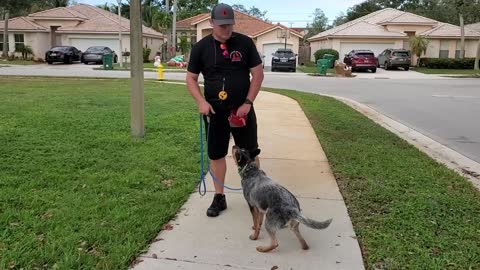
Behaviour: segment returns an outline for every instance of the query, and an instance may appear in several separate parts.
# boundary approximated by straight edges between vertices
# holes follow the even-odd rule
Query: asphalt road
[[[412,128],[454,150],[480,163],[480,79],[451,79],[435,76],[423,75],[414,72],[386,71],[379,69],[378,74],[362,73],[356,78],[334,78],[314,77],[296,73],[266,73],[263,85],[267,87],[290,89],[321,94],[335,95],[352,99],[369,106],[381,113]],[[71,66],[59,65],[49,66],[45,65],[20,67],[0,67],[0,75],[53,76],[108,77],[115,78],[128,78],[131,73],[123,71],[114,71],[92,70],[92,66],[78,65]],[[165,79],[174,80],[184,80],[185,73],[165,73]],[[153,72],[145,72],[145,78],[155,79],[158,75]]]

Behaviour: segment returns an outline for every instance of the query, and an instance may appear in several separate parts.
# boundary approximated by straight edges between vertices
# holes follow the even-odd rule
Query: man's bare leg
[[[223,184],[225,183],[226,167],[226,158],[215,160],[211,160],[210,164],[210,168],[213,175],[217,181],[214,181],[215,193],[212,204],[210,206],[207,211],[207,216],[211,217],[215,217],[219,215],[221,211],[225,210],[227,207],[226,201],[224,193],[224,189]]]

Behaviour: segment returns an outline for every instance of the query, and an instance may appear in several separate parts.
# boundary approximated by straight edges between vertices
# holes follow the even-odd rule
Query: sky
[[[254,6],[258,8],[262,11],[267,11],[266,15],[267,19],[274,23],[280,23],[290,27],[305,27],[307,23],[312,22],[313,18],[313,14],[316,8],[321,8],[329,19],[330,24],[340,12],[345,12],[349,7],[362,2],[365,0],[313,0],[233,0],[220,0],[220,2],[233,5],[234,4],[242,4],[247,8]],[[94,5],[99,5],[107,3],[117,3],[117,0],[76,0],[77,3],[84,3]]]

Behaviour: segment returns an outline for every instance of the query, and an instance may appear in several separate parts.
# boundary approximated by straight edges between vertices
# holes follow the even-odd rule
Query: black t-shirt
[[[208,35],[194,45],[191,52],[188,67],[188,71],[196,74],[202,73],[204,78],[204,94],[207,101],[216,109],[232,109],[241,106],[244,102],[247,96],[250,85],[250,69],[257,66],[262,63],[260,56],[252,39],[245,35],[234,32],[224,45],[214,39],[212,35]],[[228,95],[227,99],[223,101],[219,99],[219,91],[226,90]]]

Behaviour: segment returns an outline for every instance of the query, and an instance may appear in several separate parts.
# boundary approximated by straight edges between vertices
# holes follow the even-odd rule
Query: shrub
[[[434,69],[473,69],[475,60],[474,58],[455,59],[443,58],[421,58],[420,61],[420,67],[424,67]]]
[[[150,61],[150,60],[149,57],[150,59],[151,49],[149,48],[143,48],[143,62],[145,63],[149,63]]]
[[[316,63],[318,59],[322,59],[325,54],[331,54],[335,56],[335,60],[338,60],[339,58],[339,52],[333,49],[319,49],[321,50],[317,50],[314,54],[315,59],[315,63]]]

